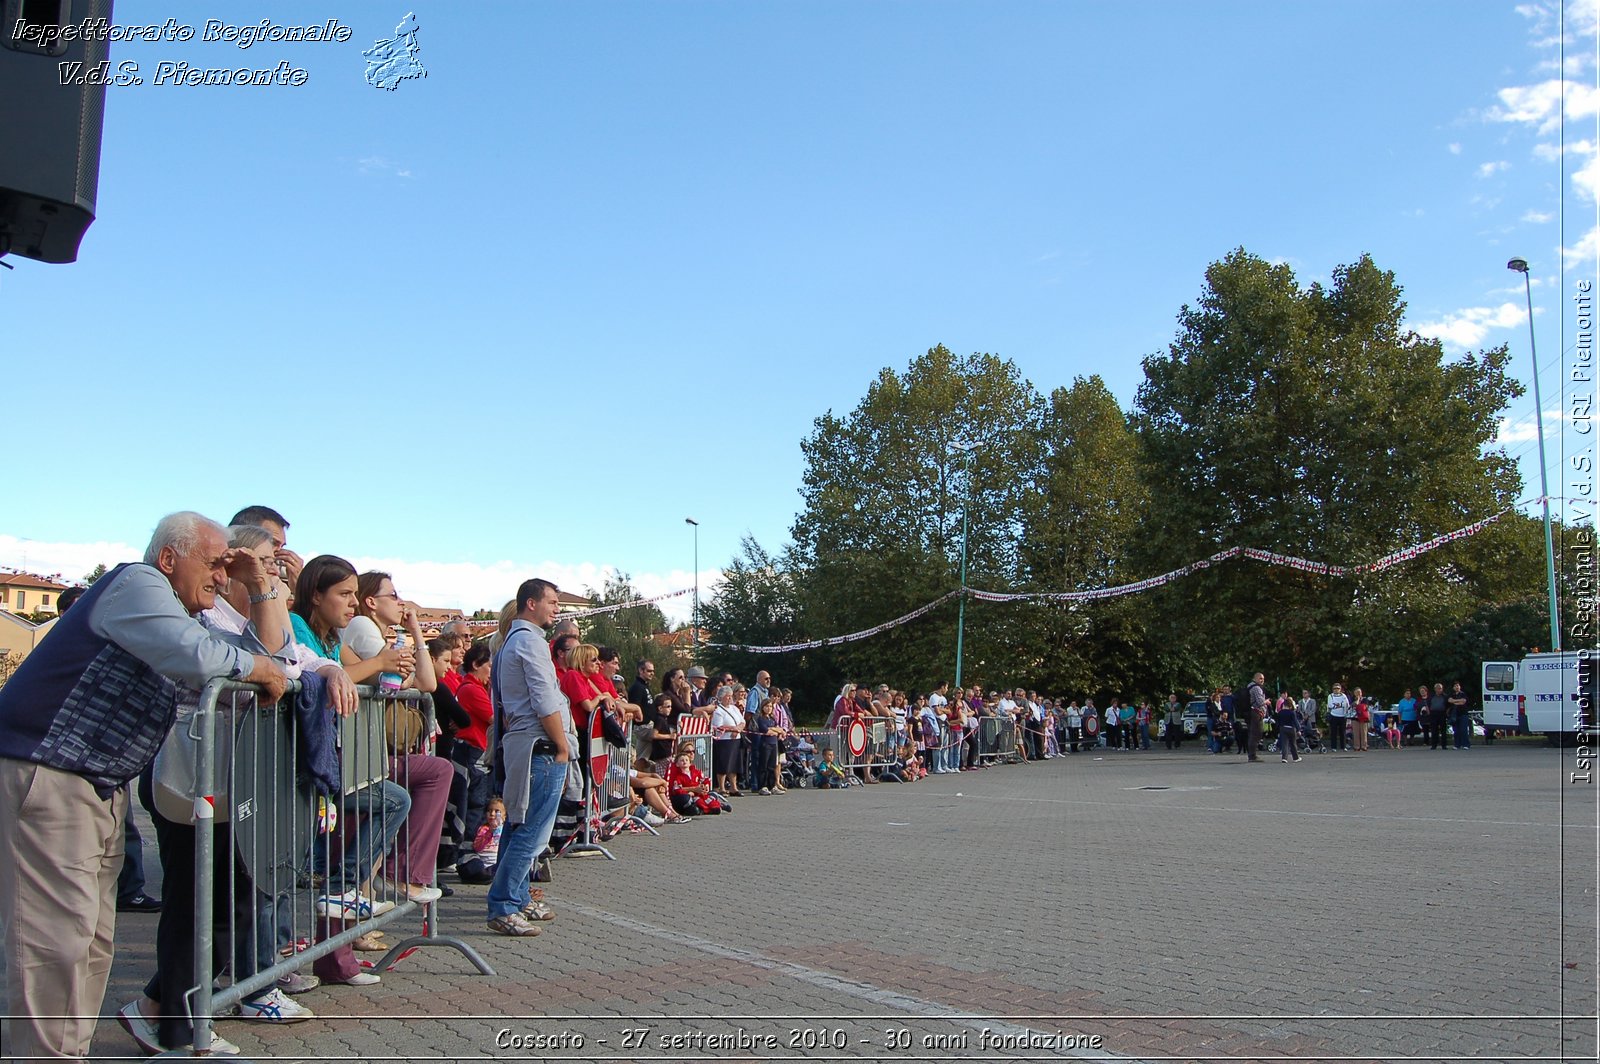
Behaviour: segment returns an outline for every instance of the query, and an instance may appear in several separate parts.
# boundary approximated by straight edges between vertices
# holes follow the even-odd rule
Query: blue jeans
[[[488,918],[492,920],[521,911],[530,903],[529,877],[533,864],[548,844],[567,776],[567,764],[556,762],[551,755],[541,754],[532,756],[527,813],[524,823],[507,828],[503,834],[495,875],[488,893]]]
[[[342,860],[337,879],[330,875],[325,893],[335,895],[354,890],[371,876],[377,863],[393,845],[400,832],[411,806],[410,795],[401,787],[387,779],[343,797],[340,805],[343,837]]]
[[[1471,747],[1472,724],[1469,712],[1461,712],[1454,715],[1452,726],[1455,749],[1467,749]]]

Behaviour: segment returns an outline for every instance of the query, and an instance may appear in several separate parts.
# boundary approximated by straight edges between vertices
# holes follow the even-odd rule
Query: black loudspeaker
[[[111,0],[0,0],[0,251],[52,263],[72,263],[95,213],[108,64]]]

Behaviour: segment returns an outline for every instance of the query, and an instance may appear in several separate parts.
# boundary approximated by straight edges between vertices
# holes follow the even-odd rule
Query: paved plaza
[[[260,1059],[891,1059],[1446,1060],[1593,1059],[1596,1051],[1596,789],[1564,782],[1576,755],[1517,741],[1457,753],[1416,749],[1308,756],[1299,766],[1187,750],[1090,754],[893,785],[737,799],[735,814],[613,841],[618,860],[559,860],[549,896],[561,914],[538,939],[506,940],[484,930],[481,887],[462,887],[441,906],[443,929],[466,937],[499,973],[483,978],[451,949],[416,952],[373,988],[326,987],[300,998],[319,1018],[284,1028],[223,1021],[218,1030]],[[156,918],[124,915],[107,1014],[135,995],[148,972]],[[100,1023],[98,1053],[134,1053],[131,1041],[110,1018]]]

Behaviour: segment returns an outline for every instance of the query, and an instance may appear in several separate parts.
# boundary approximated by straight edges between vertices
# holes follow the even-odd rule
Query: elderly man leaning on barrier
[[[567,762],[575,745],[568,701],[559,686],[544,632],[560,608],[556,585],[533,578],[522,583],[517,592],[518,611],[491,668],[491,683],[496,715],[499,761],[504,774],[503,798],[508,813],[495,876],[488,893],[488,927],[497,933],[519,937],[539,934],[538,924],[524,913],[532,905],[528,880],[534,862],[548,843],[567,776]]]
[[[5,931],[12,1055],[86,1057],[112,965],[116,883],[122,857],[127,782],[151,763],[176,716],[175,679],[198,686],[218,677],[261,683],[273,700],[285,691],[285,673],[266,656],[255,656],[208,634],[193,616],[211,606],[235,556],[227,547],[223,527],[195,513],[168,515],[157,527],[141,563],[120,565],[96,582],[0,690],[0,854],[0,924]]]

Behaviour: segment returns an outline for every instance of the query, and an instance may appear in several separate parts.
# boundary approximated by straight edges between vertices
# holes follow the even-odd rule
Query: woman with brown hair
[[[394,702],[388,704],[392,723],[389,777],[406,789],[412,800],[411,812],[386,865],[386,873],[406,899],[426,904],[440,899],[443,890],[435,886],[437,855],[454,770],[447,760],[420,752],[430,737],[415,729],[414,711],[404,703]],[[392,645],[384,633],[401,627],[411,638],[408,646],[426,648],[416,610],[400,598],[388,573],[369,571],[358,576],[356,614],[341,634],[342,650],[362,662],[380,655]],[[430,693],[438,687],[432,657],[425,652],[416,655],[414,672],[399,679],[398,686]]]

